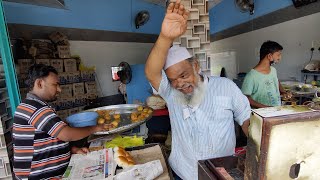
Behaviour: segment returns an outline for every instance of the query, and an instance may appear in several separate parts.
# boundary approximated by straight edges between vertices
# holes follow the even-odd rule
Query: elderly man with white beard
[[[199,64],[188,52],[186,48],[174,46],[170,48],[174,40],[183,34],[186,30],[189,12],[180,4],[180,0],[178,0],[174,3],[169,4],[162,26],[160,34],[146,62],[145,73],[148,80],[153,87],[163,98],[167,102],[172,130],[172,150],[169,159],[170,166],[179,178],[193,180],[198,179],[198,173],[197,164],[198,160],[227,156],[234,154],[234,149],[236,144],[236,140],[234,126],[234,120],[241,126],[246,136],[248,131],[250,112],[250,107],[248,99],[243,95],[238,87],[231,81],[225,78],[215,77],[209,77],[199,74]]]

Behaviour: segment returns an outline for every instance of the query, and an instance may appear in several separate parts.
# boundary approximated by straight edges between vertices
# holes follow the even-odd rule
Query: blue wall
[[[135,32],[151,34],[159,34],[165,11],[164,7],[148,3],[142,0],[69,0],[65,0],[66,9],[59,9],[23,4],[4,2],[4,7],[7,23],[11,23],[58,27],[77,28],[84,29],[103,30],[125,32]],[[148,23],[136,30],[134,23],[135,15],[141,10],[148,10],[150,14],[150,18]]]
[[[130,83],[126,85],[127,96],[128,98],[128,103],[130,104],[134,103],[135,100],[137,100],[143,103],[145,103],[146,98],[150,96],[152,92],[151,86],[146,78],[144,71],[145,67],[145,64],[138,64],[136,65],[131,65],[132,73],[132,79]]]
[[[240,12],[238,8],[235,5],[234,0],[224,0],[214,7],[209,11],[210,23],[210,34],[213,34],[240,24],[244,23],[261,16],[272,12],[289,6],[293,4],[291,0],[255,0],[255,10],[254,15],[250,15],[249,12],[245,13]]]

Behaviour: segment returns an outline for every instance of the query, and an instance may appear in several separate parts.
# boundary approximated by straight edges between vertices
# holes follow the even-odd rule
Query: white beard
[[[190,94],[185,94],[181,92],[178,90],[174,89],[173,91],[174,97],[176,101],[177,102],[182,105],[186,105],[194,107],[200,104],[203,99],[205,92],[205,88],[203,80],[202,82],[201,80],[199,75],[198,74],[199,78],[197,85],[194,87],[194,91]]]

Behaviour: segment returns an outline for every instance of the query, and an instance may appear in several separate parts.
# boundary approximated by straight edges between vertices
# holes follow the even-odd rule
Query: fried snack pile
[[[153,111],[152,109],[147,107],[143,108],[144,107],[140,106],[137,108],[137,112],[135,112],[131,113],[131,116],[130,117],[132,122],[138,122],[144,120],[144,119],[150,117],[148,116],[152,115]]]
[[[102,124],[108,124],[109,126],[109,130],[111,130],[117,128],[119,124],[121,116],[119,115],[121,114],[117,114],[112,110],[99,110],[95,111],[99,114],[99,119],[98,117],[97,123],[101,125]]]
[[[97,121],[97,122],[99,125],[104,124],[109,126],[108,130],[106,131],[114,129],[118,127],[121,120],[121,116],[122,115],[118,113],[117,114],[115,110],[98,110],[96,111],[99,115],[99,117]],[[138,106],[136,110],[129,115],[129,117],[132,123],[139,122],[144,120],[152,115],[153,111],[154,110],[148,107]],[[122,118],[124,118],[128,116],[123,116]]]
[[[123,148],[119,147],[115,147],[114,150],[114,158],[119,167],[125,168],[135,165],[135,163],[131,155],[126,151]]]

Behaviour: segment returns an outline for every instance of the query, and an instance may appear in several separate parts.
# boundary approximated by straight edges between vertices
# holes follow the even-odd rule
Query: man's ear
[[[41,79],[36,79],[35,84],[34,82],[34,87],[38,88],[36,89],[41,89],[43,86],[43,80]]]
[[[200,71],[200,66],[198,60],[195,59],[194,62],[194,67],[196,72],[199,73]]]
[[[273,60],[272,53],[269,53],[267,56],[267,57],[269,61]]]

